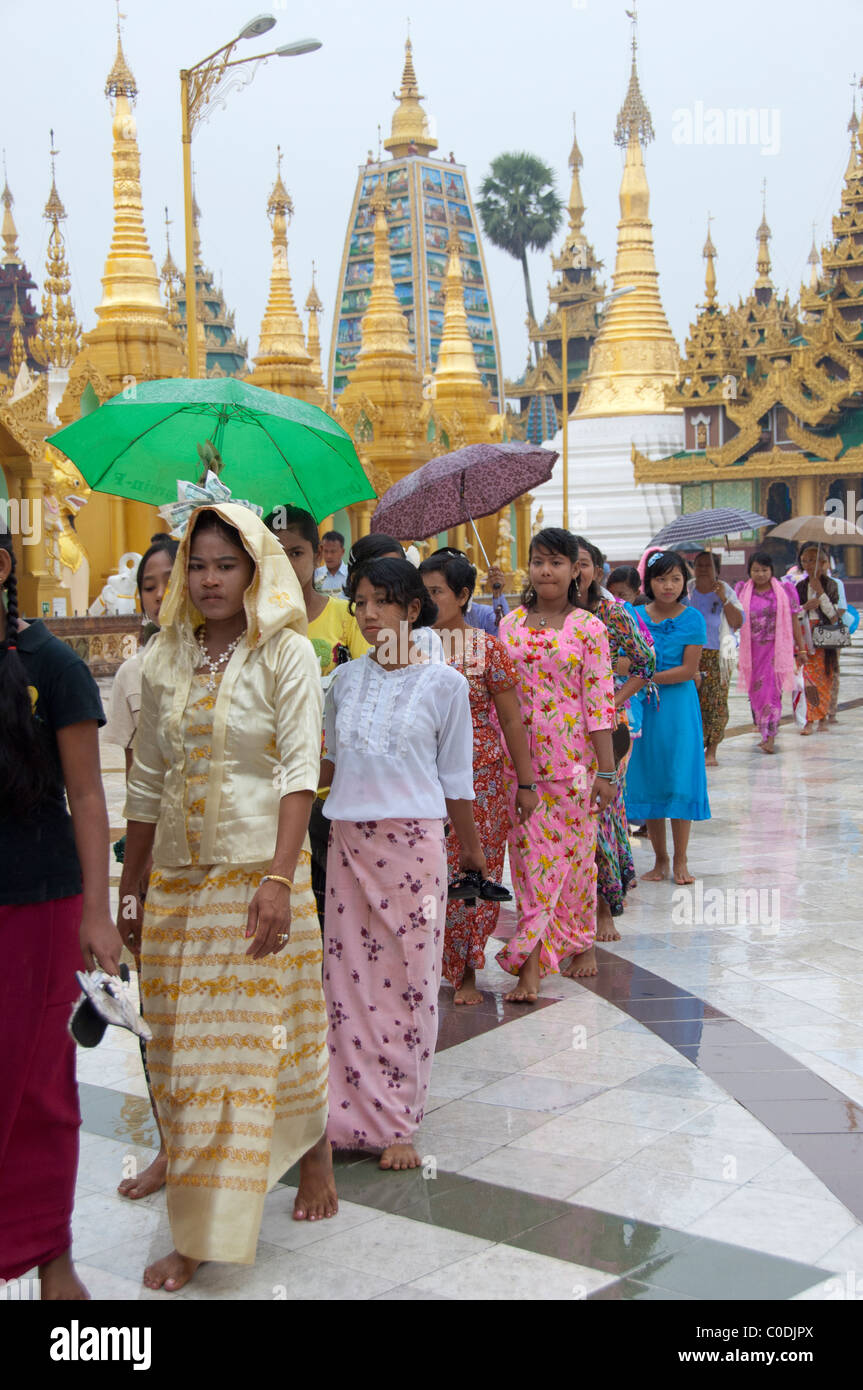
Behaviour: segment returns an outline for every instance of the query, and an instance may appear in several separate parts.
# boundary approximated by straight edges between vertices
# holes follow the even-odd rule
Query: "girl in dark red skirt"
[[[98,728],[104,721],[98,689],[86,665],[39,622],[25,623],[19,618],[15,563],[10,533],[0,526],[0,587],[7,601],[0,605],[0,928],[0,1052],[4,1074],[0,1088],[0,1280],[14,1280],[38,1268],[42,1299],[82,1299],[88,1296],[72,1265],[70,1226],[77,1168],[80,1117],[75,1072],[75,1046],[67,1026],[78,991],[74,971],[98,966],[114,975],[119,967],[120,939],[110,916],[108,888],[108,822],[100,771]]]

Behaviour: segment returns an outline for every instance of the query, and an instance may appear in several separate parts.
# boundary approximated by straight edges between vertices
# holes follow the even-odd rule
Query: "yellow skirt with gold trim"
[[[253,961],[246,954],[250,942],[245,936],[248,906],[267,866],[189,866],[179,869],[154,869],[148,887],[142,941],[142,989],[146,1019],[154,1034],[147,1050],[154,1095],[168,1153],[167,1203],[176,1250],[192,1259],[253,1263],[266,1192],[324,1134],[327,1120],[327,1019],[321,980],[323,951],[310,878],[310,854],[303,852],[296,871],[290,942],[280,954]]]

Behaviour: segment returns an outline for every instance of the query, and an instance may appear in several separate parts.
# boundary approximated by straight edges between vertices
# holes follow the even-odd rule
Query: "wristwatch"
[[[533,782],[529,784],[518,784],[518,790],[528,790],[532,792],[535,792],[537,788],[537,784]]]

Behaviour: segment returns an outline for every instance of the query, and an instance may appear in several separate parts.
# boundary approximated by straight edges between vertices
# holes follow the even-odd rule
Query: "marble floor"
[[[78,1061],[84,1121],[75,1223],[77,1263],[94,1297],[106,1299],[723,1299],[855,1299],[863,1290],[863,1119],[863,810],[861,726],[863,647],[844,654],[839,723],[809,740],[784,726],[775,758],[758,752],[745,699],[732,695],[729,733],[708,783],[714,819],[693,829],[690,866],[699,878],[694,890],[640,881],[618,923],[622,939],[603,948],[597,981],[546,980],[540,1006],[524,1009],[502,1002],[509,981],[489,953],[480,1007],[454,1010],[449,989],[442,990],[442,1024],[427,1116],[421,1132],[422,1171],[388,1175],[362,1157],[338,1163],[341,1212],[331,1221],[311,1225],[292,1222],[293,1172],[267,1198],[257,1262],[250,1268],[207,1265],[181,1294],[150,1293],[139,1284],[144,1263],[170,1247],[163,1192],[134,1205],[116,1196],[117,1181],[150,1156],[155,1136],[136,1042],[118,1029]],[[104,745],[104,771],[113,827],[122,827],[123,778],[120,751]],[[633,841],[637,870],[652,863],[646,840]],[[501,935],[512,929],[511,912],[502,913]]]

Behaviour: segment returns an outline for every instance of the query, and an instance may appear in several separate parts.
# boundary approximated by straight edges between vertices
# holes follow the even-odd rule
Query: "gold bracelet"
[[[268,881],[273,881],[278,882],[286,886],[292,890],[295,888],[295,884],[290,880],[288,878],[272,874],[267,874],[262,876],[261,883]]]

